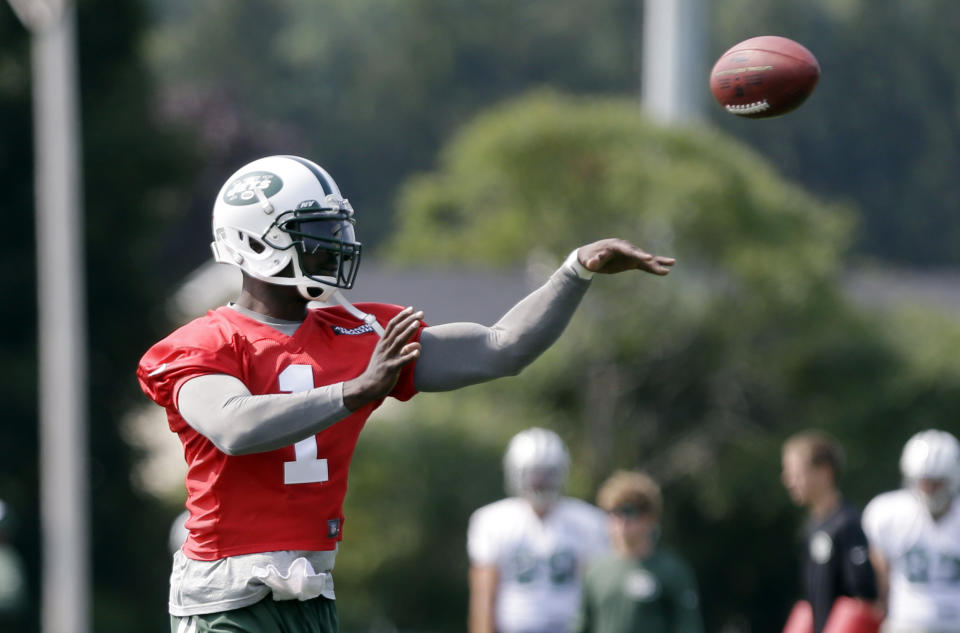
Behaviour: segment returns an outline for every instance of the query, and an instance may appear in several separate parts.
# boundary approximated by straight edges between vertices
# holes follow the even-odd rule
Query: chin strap
[[[335,287],[325,285],[321,287],[310,285],[297,284],[299,294],[309,301],[314,301],[322,303],[328,303],[333,296],[337,291]]]
[[[367,325],[381,338],[384,334],[384,329],[376,319],[374,315],[361,311],[342,295],[337,288],[330,286],[325,286],[322,288],[317,288],[313,286],[309,286],[298,285],[298,289],[302,295],[309,300],[328,304],[334,302],[346,309],[350,314]],[[312,291],[320,290],[319,294],[314,295]]]
[[[374,315],[366,313],[360,310],[348,300],[338,291],[334,290],[330,295],[329,300],[333,300],[339,304],[351,314],[373,329],[376,334],[381,337],[384,335],[384,329],[376,319]]]
[[[954,496],[946,486],[930,495],[924,491],[915,489],[915,494],[931,513],[935,515],[943,513],[950,505]]]

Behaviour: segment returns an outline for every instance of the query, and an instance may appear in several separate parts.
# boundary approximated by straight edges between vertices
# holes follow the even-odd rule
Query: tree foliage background
[[[791,431],[815,424],[838,435],[850,454],[845,489],[857,504],[897,483],[896,455],[910,432],[931,425],[956,431],[958,331],[951,318],[917,305],[868,312],[848,303],[840,283],[845,267],[868,258],[895,265],[944,266],[957,264],[958,43],[959,5],[952,1],[820,0],[800,3],[717,0],[707,4],[711,59],[736,42],[761,33],[786,35],[806,44],[820,59],[824,77],[811,100],[791,116],[763,122],[739,120],[708,104],[704,124],[687,130],[661,130],[644,121],[637,110],[640,3],[630,0],[508,2],[504,0],[296,0],[194,3],[183,0],[79,0],[90,342],[95,631],[166,630],[167,526],[176,510],[132,487],[128,472],[137,455],[123,440],[119,420],[140,398],[132,371],[145,346],[169,330],[162,302],[184,274],[208,259],[210,197],[227,173],[254,156],[275,152],[309,154],[330,169],[361,215],[360,236],[382,257],[432,266],[453,262],[538,268],[537,261],[557,262],[575,244],[614,233],[641,240],[646,248],[678,255],[679,266],[668,279],[600,278],[561,343],[520,377],[449,394],[420,396],[405,408],[386,407],[359,444],[348,503],[348,538],[336,573],[345,629],[462,630],[466,606],[464,526],[471,509],[502,494],[498,460],[510,434],[534,423],[558,429],[572,446],[577,461],[569,491],[587,499],[612,467],[643,465],[666,484],[666,539],[689,558],[699,574],[709,630],[775,630],[794,594],[793,535],[800,521],[778,484],[779,442]],[[0,430],[0,494],[19,514],[16,543],[27,559],[33,596],[38,596],[35,310],[29,55],[27,35],[4,4],[0,13],[0,171],[8,239],[0,274],[9,300],[3,313],[2,390],[7,409]],[[37,630],[32,610],[25,629]]]
[[[726,627],[771,630],[781,626],[795,594],[795,533],[799,525],[779,482],[779,446],[787,434],[812,426],[827,429],[847,445],[851,467],[844,487],[861,504],[885,486],[895,486],[895,455],[910,432],[928,425],[957,427],[943,412],[957,405],[959,383],[948,375],[922,375],[912,357],[887,338],[898,332],[897,319],[875,319],[847,302],[838,283],[853,225],[850,208],[821,201],[786,181],[742,142],[707,128],[668,132],[645,121],[629,99],[566,98],[546,91],[494,108],[472,123],[442,151],[437,169],[411,180],[401,193],[402,222],[388,249],[401,261],[523,265],[533,243],[558,262],[570,245],[610,235],[641,235],[652,252],[676,254],[679,264],[667,279],[649,279],[626,275],[597,279],[564,339],[517,380],[502,380],[482,388],[418,398],[404,414],[405,424],[443,424],[486,435],[498,431],[502,447],[511,433],[535,423],[560,430],[574,451],[580,493],[588,497],[613,469],[643,467],[665,484],[665,540],[690,556],[701,580],[708,631]],[[429,627],[417,617],[425,608],[410,597],[407,627]],[[389,463],[389,454],[377,456],[378,464]],[[507,414],[489,411],[486,400]]]
[[[319,158],[365,214],[364,240],[377,245],[394,224],[394,190],[411,171],[432,167],[437,148],[465,119],[500,100],[543,84],[577,94],[637,94],[641,82],[639,61],[642,0],[599,0],[588,5],[571,0],[514,3],[506,0],[342,0],[317,4],[308,0],[192,3],[169,0],[153,4],[157,18],[146,41],[170,112],[195,123],[203,136],[211,180],[199,181],[200,209],[207,210],[210,189],[251,154],[294,149]],[[758,34],[780,34],[803,42],[818,56],[824,74],[813,98],[789,117],[761,122],[732,118],[711,102],[704,106],[710,122],[754,146],[788,176],[821,195],[856,202],[863,218],[853,243],[857,254],[928,267],[958,263],[957,211],[960,187],[952,176],[958,157],[956,33],[960,10],[952,0],[905,3],[894,0],[817,0],[801,3],[773,3],[754,0],[714,0],[705,4],[709,55],[702,73],[706,82],[710,63],[732,44]],[[205,256],[203,240],[197,238],[192,252]]]

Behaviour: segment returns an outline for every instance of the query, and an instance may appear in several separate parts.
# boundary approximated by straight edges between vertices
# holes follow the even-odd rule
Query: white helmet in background
[[[918,433],[911,437],[904,447],[900,462],[900,467],[906,487],[915,493],[932,513],[938,514],[946,510],[952,500],[960,491],[960,442],[950,433],[937,430],[927,430]],[[921,484],[925,480],[939,480],[943,483],[931,491]]]
[[[512,438],[507,448],[504,458],[504,468],[506,489],[509,494],[525,498],[540,512],[546,511],[559,497],[569,471],[570,460],[568,451],[562,439],[554,432],[546,429],[535,427],[521,432]]]
[[[310,300],[327,301],[337,288],[352,288],[358,270],[361,245],[355,239],[353,210],[330,175],[318,165],[306,159],[294,156],[271,156],[256,160],[242,167],[229,177],[218,194],[213,211],[213,253],[216,261],[236,266],[255,278],[274,284],[298,287],[301,295]]]

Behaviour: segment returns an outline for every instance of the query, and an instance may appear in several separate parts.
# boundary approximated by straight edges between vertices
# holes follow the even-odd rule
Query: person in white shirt
[[[871,559],[876,569],[881,599],[885,601],[887,613],[883,626],[884,633],[960,633],[960,503],[956,500],[960,489],[960,443],[952,434],[939,430],[925,430],[911,437],[904,447],[900,462],[904,483],[903,489],[881,494],[872,500],[864,510],[863,526],[869,542]]]
[[[605,512],[586,502],[561,495],[569,467],[569,454],[561,438],[552,431],[535,427],[518,433],[509,443],[504,459],[506,489],[511,496],[484,506],[474,512],[469,521],[467,547],[471,565],[468,633],[561,633],[570,629],[576,616],[580,598],[583,571],[588,560],[609,549]]]

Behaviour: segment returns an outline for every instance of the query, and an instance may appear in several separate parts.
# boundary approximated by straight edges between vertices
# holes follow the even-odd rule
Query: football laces
[[[754,114],[768,110],[770,106],[767,100],[763,98],[763,100],[747,104],[739,105],[726,105],[725,109],[729,112],[740,115],[749,114]]]

